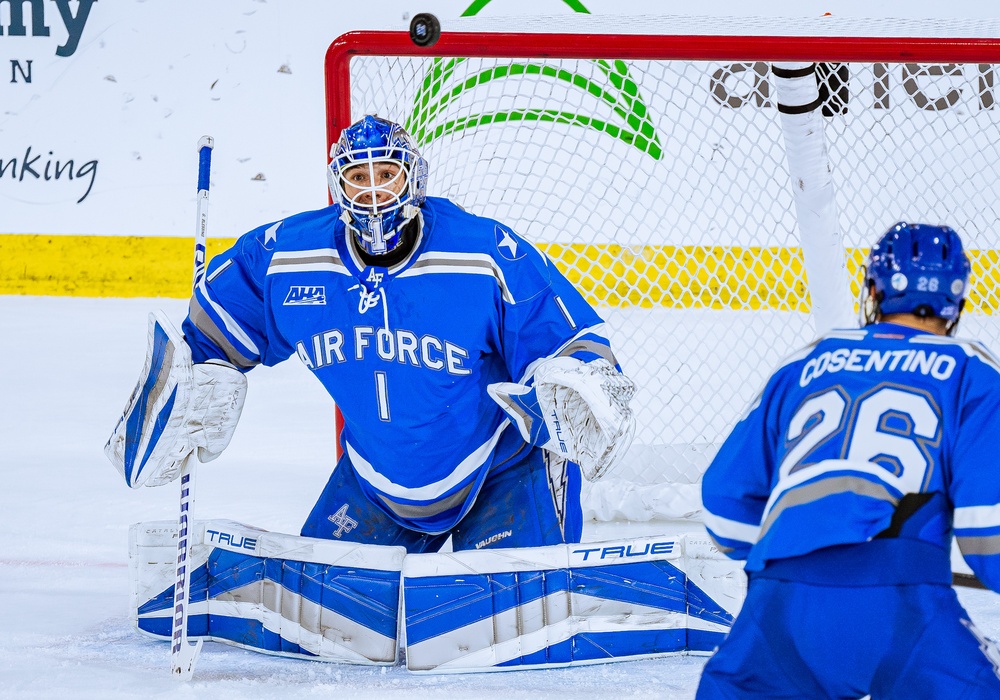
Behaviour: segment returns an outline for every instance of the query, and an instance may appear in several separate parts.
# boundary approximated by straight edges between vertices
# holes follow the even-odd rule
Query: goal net
[[[467,210],[508,224],[544,251],[606,319],[620,365],[637,382],[635,442],[614,474],[588,488],[587,512],[601,520],[699,516],[698,480],[729,431],[780,359],[831,327],[854,323],[859,269],[872,240],[899,220],[951,225],[963,235],[973,263],[973,285],[960,331],[1000,350],[996,290],[1000,196],[1000,120],[996,79],[1000,42],[967,36],[987,33],[980,27],[932,26],[938,37],[890,38],[849,34],[837,23],[784,25],[785,36],[679,33],[677,21],[630,22],[624,30],[593,16],[567,27],[541,22],[542,33],[448,31],[430,48],[416,48],[405,32],[351,33],[335,41],[327,55],[328,138],[332,144],[346,125],[370,112],[404,124],[431,165],[428,194],[449,197]],[[847,29],[871,34],[869,25]],[[775,30],[758,22],[758,34]]]

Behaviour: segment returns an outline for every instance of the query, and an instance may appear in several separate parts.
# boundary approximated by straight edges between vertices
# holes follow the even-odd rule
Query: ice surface
[[[400,666],[385,669],[327,664],[270,657],[211,643],[206,644],[193,681],[182,685],[169,676],[169,646],[139,635],[128,623],[127,529],[132,522],[176,518],[177,485],[130,491],[102,454],[103,445],[141,369],[146,343],[146,315],[159,307],[179,324],[185,313],[185,303],[177,300],[121,300],[0,296],[0,545],[0,698],[244,698],[333,697],[342,698],[542,698],[693,698],[705,657],[686,656],[567,669],[470,675],[416,676]],[[253,370],[245,411],[232,445],[219,460],[199,467],[195,512],[197,518],[228,518],[276,531],[296,532],[333,467],[333,407],[321,388],[295,360],[278,367]],[[1000,636],[1000,596],[962,588],[958,593],[979,627],[990,637]],[[624,532],[620,525],[588,525],[588,539],[613,537]],[[669,532],[674,525],[648,522],[641,527]]]

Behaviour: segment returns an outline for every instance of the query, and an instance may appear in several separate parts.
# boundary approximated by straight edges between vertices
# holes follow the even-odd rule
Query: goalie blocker
[[[194,453],[202,463],[218,457],[229,444],[244,405],[247,386],[246,377],[233,366],[218,359],[193,365],[189,347],[173,324],[160,311],[149,314],[147,354],[141,375],[105,447],[105,454],[130,488],[168,484],[179,476],[184,459]]]
[[[568,666],[642,658],[687,651],[710,652],[719,644],[735,618],[745,593],[745,579],[739,564],[727,560],[702,536],[659,537],[544,547],[405,555],[403,548],[355,544],[272,533],[229,521],[215,520],[195,523],[189,635],[266,653],[316,660],[363,664],[395,664],[398,653],[397,633],[401,608],[408,669],[421,672],[463,672]],[[130,530],[131,618],[141,631],[168,640],[171,630],[176,522],[152,522],[135,524]]]

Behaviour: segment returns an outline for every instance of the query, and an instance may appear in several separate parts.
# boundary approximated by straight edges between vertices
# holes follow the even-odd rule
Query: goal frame
[[[327,119],[327,154],[351,121],[351,60],[356,57],[464,58],[653,60],[791,63],[989,64],[1000,65],[1000,38],[960,38],[885,36],[835,36],[799,33],[793,35],[599,34],[591,33],[443,32],[438,42],[428,48],[415,45],[405,31],[356,31],[344,34],[331,43],[326,53],[324,78]],[[343,425],[338,410],[338,434]]]

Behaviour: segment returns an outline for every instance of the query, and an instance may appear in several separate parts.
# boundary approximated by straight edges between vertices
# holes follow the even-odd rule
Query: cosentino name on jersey
[[[808,360],[803,367],[799,383],[801,387],[805,387],[813,380],[827,373],[846,372],[873,372],[893,371],[918,373],[940,380],[946,380],[951,376],[956,366],[956,360],[949,355],[910,349],[885,351],[840,348],[836,350],[824,352]]]
[[[360,361],[375,358],[388,362],[397,362],[439,371],[443,370],[452,375],[468,375],[472,372],[462,364],[469,358],[469,352],[460,346],[429,334],[419,336],[410,330],[378,328],[371,326],[355,326],[352,333],[346,336],[340,329],[332,329],[313,335],[308,343],[300,340],[296,345],[296,351],[301,361],[313,371],[335,363],[344,363],[349,359]]]

